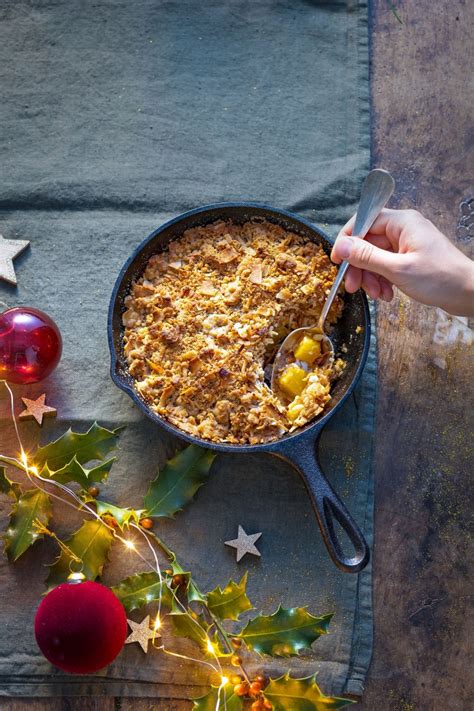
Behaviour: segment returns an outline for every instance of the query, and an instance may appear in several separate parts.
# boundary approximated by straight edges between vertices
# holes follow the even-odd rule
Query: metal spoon
[[[287,402],[289,398],[281,392],[277,382],[281,373],[290,361],[290,357],[294,360],[294,351],[304,335],[308,336],[321,342],[321,353],[325,360],[319,359],[320,365],[328,359],[334,360],[334,347],[331,340],[324,332],[324,324],[332,304],[349,266],[349,262],[343,261],[321,312],[320,317],[316,326],[299,328],[291,332],[282,343],[275,357],[271,377],[271,387],[274,393],[281,399]],[[395,183],[393,178],[387,171],[380,169],[375,169],[368,174],[363,184],[360,199],[353,231],[353,235],[363,239],[394,191]]]

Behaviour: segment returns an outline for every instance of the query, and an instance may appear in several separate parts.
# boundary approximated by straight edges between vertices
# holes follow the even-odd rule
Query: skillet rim
[[[293,212],[266,204],[252,201],[231,201],[214,203],[191,209],[164,223],[146,237],[133,251],[121,268],[116,278],[110,299],[107,320],[107,337],[110,356],[110,376],[115,385],[127,394],[145,415],[149,419],[169,433],[191,444],[226,453],[253,452],[268,452],[278,454],[285,452],[290,446],[310,439],[316,441],[319,434],[329,420],[340,408],[351,394],[358,382],[366,363],[371,340],[371,320],[367,297],[361,289],[359,295],[362,301],[362,311],[364,319],[364,344],[356,370],[346,390],[334,407],[313,423],[309,423],[303,430],[294,432],[271,442],[252,445],[246,444],[230,444],[213,442],[188,434],[152,411],[130,384],[128,384],[117,370],[117,364],[122,365],[115,347],[114,313],[118,305],[117,296],[128,268],[151,241],[168,228],[192,216],[225,208],[256,208],[300,222],[307,228],[323,238],[330,246],[335,242],[320,226]]]

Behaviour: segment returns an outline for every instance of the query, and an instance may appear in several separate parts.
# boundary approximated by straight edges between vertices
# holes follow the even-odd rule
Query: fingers
[[[372,299],[377,299],[381,297],[382,291],[380,281],[379,282],[380,277],[370,272],[366,271],[362,271],[362,286],[365,291]]]
[[[348,293],[355,293],[359,288],[363,288],[369,297],[373,299],[381,299],[385,301],[391,301],[393,297],[393,288],[390,282],[383,277],[368,271],[359,269],[350,265],[345,277],[345,288]]]
[[[342,229],[337,238],[331,253],[331,258],[337,265],[346,259],[350,265],[345,278],[345,286],[348,293],[353,293],[362,287],[371,298],[389,301],[393,298],[393,291],[392,282],[397,282],[397,276],[404,268],[404,263],[407,259],[406,255],[398,254],[399,239],[403,229],[424,219],[420,214],[413,210],[392,210],[387,208],[382,211],[374,222],[368,234],[364,240],[352,235],[355,222],[355,215],[350,219]]]
[[[386,301],[391,301],[394,295],[392,285],[383,277],[364,271],[362,274],[362,287],[368,295],[373,299],[380,299]]]
[[[346,291],[350,293],[354,293],[361,288],[362,284],[362,270],[355,267],[350,266],[348,269],[344,280]]]
[[[379,247],[381,249],[385,249],[393,252],[390,242],[386,236],[382,235],[374,235],[370,234],[365,237],[365,241],[369,242],[375,246]],[[331,258],[333,262],[338,263],[342,261],[337,255],[333,247],[333,250],[331,254]]]
[[[374,235],[370,233],[363,239],[368,242],[381,249],[393,251],[390,241],[386,235]]]
[[[391,210],[387,208],[384,208],[374,222],[370,229],[370,233],[376,235],[384,235],[390,218],[394,219],[394,213],[406,212],[404,211]],[[353,215],[341,230],[338,236],[342,236],[344,235],[351,236],[353,233],[353,229],[355,222],[356,215]]]
[[[386,236],[393,250],[397,250],[400,234],[403,228],[424,221],[423,216],[415,210],[397,210],[384,208],[371,226],[369,235],[374,236]],[[343,227],[338,236],[351,236],[353,233],[353,229],[355,221],[355,214]]]
[[[332,251],[331,257],[337,264],[346,259],[353,266],[365,270],[373,272],[385,277],[390,281],[396,281],[395,276],[403,267],[405,255],[401,255],[379,247],[375,245],[370,241],[362,240],[356,237],[345,236],[341,236],[337,238]]]
[[[383,276],[379,278],[381,289],[381,293],[380,298],[388,302],[392,300],[394,296],[393,287]]]

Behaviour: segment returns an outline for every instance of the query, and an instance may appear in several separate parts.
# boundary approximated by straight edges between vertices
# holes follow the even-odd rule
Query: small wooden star
[[[148,643],[150,639],[153,640],[160,637],[159,633],[150,627],[150,615],[147,615],[142,621],[141,623],[137,623],[132,620],[126,620],[133,632],[126,638],[125,644],[129,644],[135,642],[139,643],[144,653],[148,653]]]
[[[13,264],[13,259],[26,249],[29,246],[30,242],[25,240],[7,240],[0,234],[0,278],[8,282],[13,285],[17,285],[17,280]]]
[[[21,398],[26,408],[26,409],[19,414],[19,418],[23,420],[35,419],[41,427],[44,417],[56,416],[57,411],[54,407],[46,406],[45,401],[46,396],[43,392],[35,401],[24,397]]]
[[[261,536],[262,532],[251,534],[246,534],[246,533],[240,524],[238,527],[238,535],[237,539],[230,540],[225,542],[225,545],[235,548],[237,551],[236,561],[239,562],[243,557],[247,553],[260,557],[260,553],[254,544]]]

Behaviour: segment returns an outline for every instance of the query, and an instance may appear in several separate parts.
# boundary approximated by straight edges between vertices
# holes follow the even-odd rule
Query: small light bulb
[[[28,462],[26,454],[23,449],[21,452],[21,460],[22,464],[26,467],[28,466]]]
[[[210,639],[207,639],[207,650],[212,654],[216,653],[213,645]]]
[[[155,620],[154,626],[154,630],[156,631],[160,629],[161,625],[161,621],[159,617],[157,616]]]
[[[37,467],[33,466],[30,466],[29,469],[31,473],[35,476],[38,476],[38,471]]]
[[[224,686],[229,683],[229,679],[225,676],[222,676],[221,678],[221,682],[222,686]]]
[[[125,539],[124,544],[129,550],[135,550],[135,546],[133,542],[130,540],[126,540]]]

